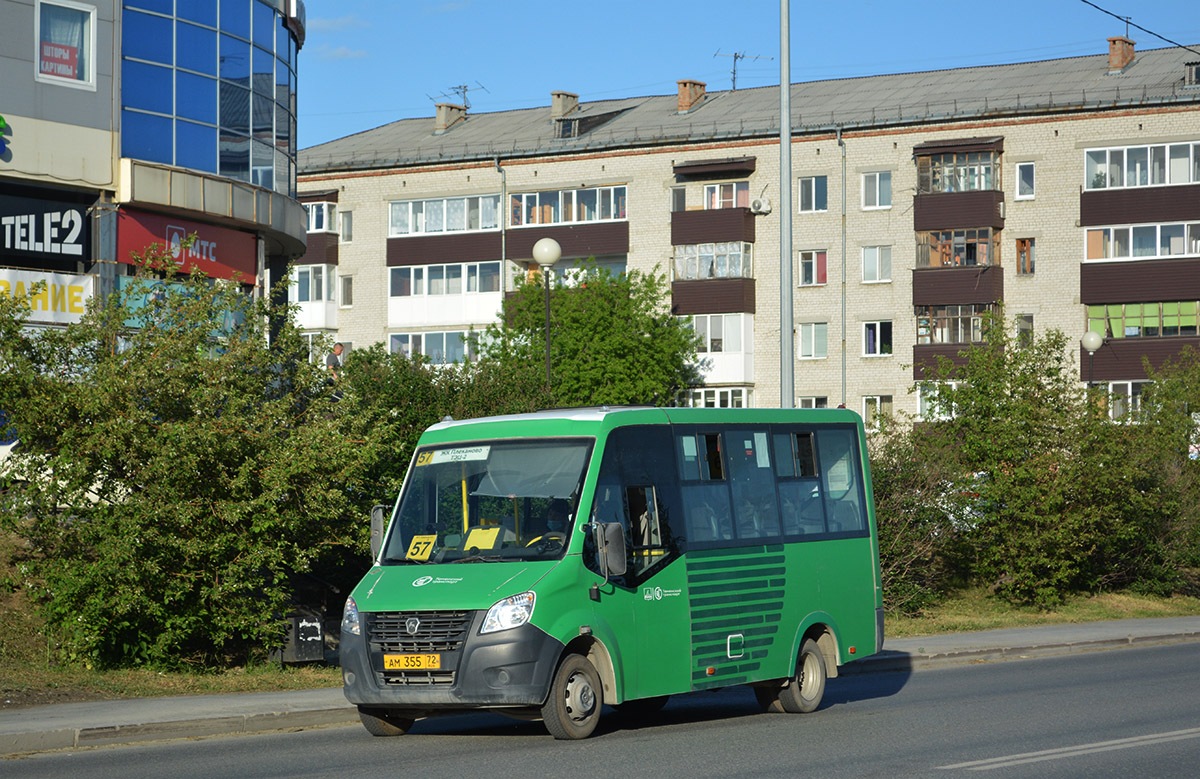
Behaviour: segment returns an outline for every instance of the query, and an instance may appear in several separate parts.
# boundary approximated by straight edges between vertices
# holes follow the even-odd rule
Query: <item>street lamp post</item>
[[[553,265],[560,258],[562,253],[560,244],[554,239],[549,237],[545,237],[538,240],[534,245],[532,251],[534,261],[538,263],[544,278],[545,294],[545,346],[546,380],[548,390],[551,383],[550,332],[550,272]]]
[[[1081,346],[1088,352],[1089,358],[1089,366],[1088,385],[1089,389],[1093,383],[1094,355],[1097,350],[1103,345],[1104,339],[1100,334],[1090,330],[1081,337]]]

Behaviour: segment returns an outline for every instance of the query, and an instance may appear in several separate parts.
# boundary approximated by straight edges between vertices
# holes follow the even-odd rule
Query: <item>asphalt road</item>
[[[830,681],[822,709],[811,715],[763,715],[745,687],[676,698],[651,721],[639,723],[607,711],[595,737],[581,742],[554,742],[539,723],[516,722],[494,715],[466,715],[421,721],[409,735],[390,739],[370,737],[360,726],[43,754],[0,762],[0,775],[7,777],[210,777],[411,776],[426,779],[486,776],[490,779],[552,775],[593,777],[866,776],[951,776],[981,773],[1000,776],[1197,776],[1200,761],[1200,642],[1040,659],[846,677]]]

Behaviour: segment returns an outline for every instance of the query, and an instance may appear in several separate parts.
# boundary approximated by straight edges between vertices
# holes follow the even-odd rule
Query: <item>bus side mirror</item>
[[[387,519],[386,513],[390,507],[383,504],[378,504],[373,506],[371,511],[370,540],[371,559],[373,560],[377,558],[381,547]]]
[[[606,580],[610,575],[617,576],[625,574],[627,566],[624,530],[619,523],[596,523],[595,528],[595,539],[599,560]]]

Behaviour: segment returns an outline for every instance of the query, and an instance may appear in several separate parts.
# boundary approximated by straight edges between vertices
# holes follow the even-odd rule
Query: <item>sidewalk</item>
[[[51,705],[0,713],[0,755],[216,735],[224,735],[354,723],[358,721],[356,709],[346,701],[340,688],[288,692],[152,698]],[[973,662],[1020,659],[1200,640],[1200,617],[1137,619],[984,631],[885,641],[885,651],[841,667],[842,674],[916,670]]]

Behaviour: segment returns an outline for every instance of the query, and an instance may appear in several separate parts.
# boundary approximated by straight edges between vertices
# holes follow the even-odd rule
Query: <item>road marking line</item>
[[[1189,729],[1106,741],[1034,752],[1017,754],[983,760],[966,762],[937,767],[942,770],[958,769],[981,770],[988,770],[1070,757],[1075,757],[1108,751],[1163,743],[1200,737],[1200,728]]]

